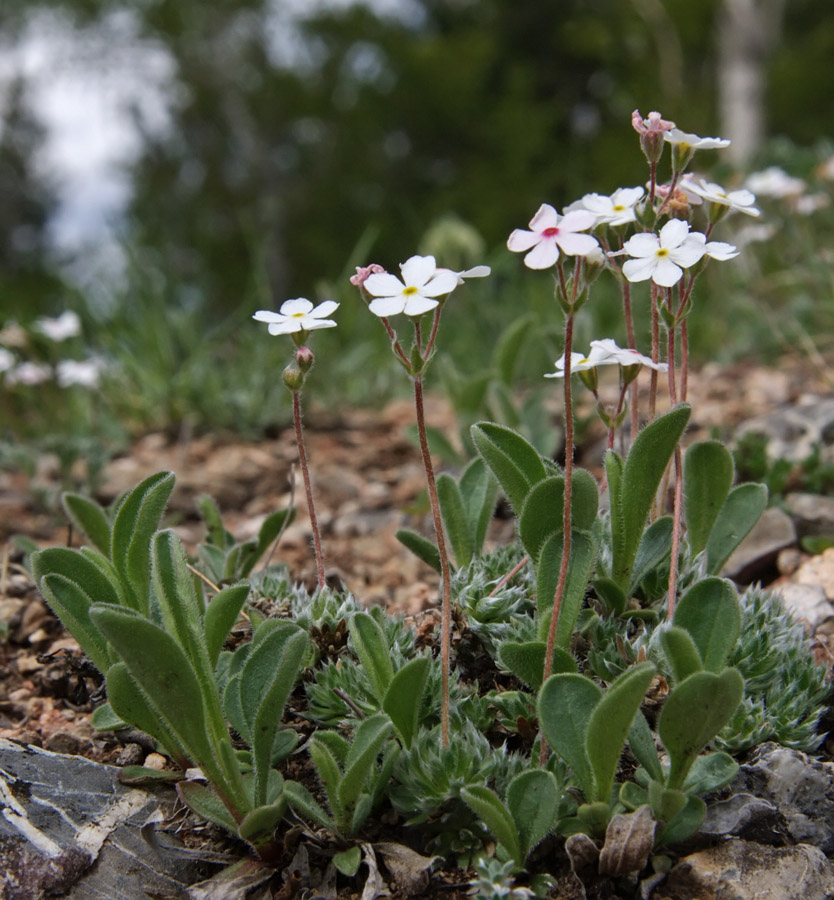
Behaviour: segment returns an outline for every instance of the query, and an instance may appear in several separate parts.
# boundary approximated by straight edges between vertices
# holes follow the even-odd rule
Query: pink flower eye
[[[545,229],[542,233],[543,236],[548,238],[556,236],[559,232],[559,227],[550,227]]]

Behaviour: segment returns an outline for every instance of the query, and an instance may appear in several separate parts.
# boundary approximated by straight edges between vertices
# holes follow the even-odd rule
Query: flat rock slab
[[[78,900],[147,900],[148,896],[171,898],[183,897],[187,886],[207,876],[207,865],[198,863],[174,836],[155,829],[152,823],[162,820],[162,810],[174,801],[173,790],[155,788],[153,792],[125,786],[116,781],[118,769],[74,756],[65,756],[0,738],[0,895],[6,900],[38,900],[51,896],[63,896]]]

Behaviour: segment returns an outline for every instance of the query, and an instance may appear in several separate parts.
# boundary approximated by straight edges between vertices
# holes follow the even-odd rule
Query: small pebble
[[[153,769],[158,771],[162,771],[166,768],[167,762],[166,758],[162,755],[158,753],[150,753],[145,758],[143,765],[147,768]]]
[[[82,755],[88,752],[92,749],[92,742],[86,739],[67,731],[58,731],[47,738],[44,745],[46,749],[52,752],[68,755]]]
[[[115,763],[120,766],[139,765],[142,763],[144,751],[142,747],[136,743],[126,743],[118,752],[115,758]]]

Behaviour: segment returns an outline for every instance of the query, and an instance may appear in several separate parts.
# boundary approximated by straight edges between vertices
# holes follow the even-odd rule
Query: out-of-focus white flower
[[[15,357],[13,353],[4,347],[0,346],[0,372],[5,372],[11,369],[15,363]]]
[[[738,211],[753,217],[758,217],[761,211],[753,205],[757,199],[751,191],[744,189],[729,191],[717,184],[701,179],[697,181],[693,180],[688,184],[688,190],[710,203],[725,207],[732,211]]]
[[[561,217],[550,204],[542,204],[529,224],[530,230],[515,229],[508,238],[507,247],[511,252],[522,252],[529,251],[524,258],[524,264],[531,269],[546,269],[556,264],[561,252],[567,255],[583,256],[598,248],[598,243],[594,237],[580,233],[593,227],[595,223],[595,215],[587,210],[574,210]]]
[[[664,131],[663,136],[664,140],[671,145],[694,150],[709,149],[717,149],[724,148],[730,145],[731,140],[711,137],[702,138],[695,134],[683,132],[681,129],[673,128],[674,129]]]
[[[778,166],[771,166],[761,171],[753,173],[745,180],[744,186],[758,196],[767,196],[779,199],[798,195],[804,192],[806,185],[802,179],[791,176]]]
[[[0,345],[4,345],[5,347],[22,348],[28,345],[30,338],[28,332],[18,322],[12,321],[4,326],[0,331]]]
[[[571,374],[589,370],[600,366],[611,365],[629,366],[644,365],[661,372],[667,371],[669,366],[665,363],[655,363],[651,359],[635,350],[620,348],[613,339],[592,340],[588,356],[575,352],[571,353]],[[550,378],[563,378],[565,374],[565,355],[555,362],[556,372],[544,375]]]
[[[795,211],[800,215],[810,215],[829,205],[830,199],[828,195],[822,192],[818,192],[813,194],[806,194],[801,196],[796,199],[794,206]]]
[[[457,274],[449,269],[437,270],[435,257],[414,255],[400,266],[402,279],[386,272],[371,274],[364,282],[364,290],[374,298],[369,305],[370,311],[381,318],[403,313],[410,316],[420,316],[438,306],[440,297],[450,293],[459,283]]]
[[[748,225],[734,232],[734,238],[738,247],[743,248],[750,244],[769,241],[777,234],[778,230],[777,226],[772,223],[758,223]]]
[[[42,383],[48,380],[52,377],[52,371],[51,367],[45,364],[36,363],[27,361],[20,364],[6,373],[5,382],[10,385],[18,385],[34,386]]]
[[[645,194],[643,187],[619,188],[610,196],[593,193],[585,194],[579,202],[581,207],[593,213],[596,219],[596,224],[606,224],[617,227],[635,221],[636,217],[636,206]],[[570,208],[578,208],[574,205]]]
[[[635,235],[623,244],[626,254],[633,258],[623,263],[623,274],[629,282],[639,282],[651,279],[659,286],[670,287],[677,283],[683,275],[683,270],[697,263],[704,254],[706,239],[702,233],[690,233],[688,223],[678,219],[672,219],[665,224],[658,235],[651,233],[643,233]]]
[[[333,301],[325,301],[316,307],[308,300],[304,298],[298,298],[285,301],[282,305],[278,313],[272,311],[262,310],[256,312],[252,317],[258,321],[268,323],[268,332],[273,335],[294,333],[336,326],[336,322],[326,318],[338,308],[339,304]]]
[[[59,386],[63,388],[75,385],[90,388],[96,387],[99,383],[103,365],[98,361],[92,360],[64,360],[59,362],[56,369],[56,379]]]
[[[49,339],[55,342],[60,342],[79,335],[81,331],[81,319],[74,311],[68,310],[55,318],[41,318],[35,321],[34,328]]]

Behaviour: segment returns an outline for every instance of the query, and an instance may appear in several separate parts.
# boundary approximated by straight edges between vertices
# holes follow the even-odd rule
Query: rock
[[[765,510],[759,521],[747,537],[730,557],[721,574],[732,579],[740,584],[747,584],[763,578],[775,567],[776,560],[780,552],[796,543],[796,533],[792,520],[786,513],[774,506]]]
[[[816,585],[821,587],[829,601],[834,602],[834,548],[829,548],[822,553],[805,560],[791,577],[792,582],[804,585]]]
[[[773,840],[779,840],[779,832],[784,830],[784,837],[796,842],[812,844],[826,854],[834,854],[834,763],[818,761],[803,753],[768,742],[757,748],[751,762],[743,765],[729,787],[735,793],[749,793],[770,803],[777,808],[784,821],[784,826],[773,830]]]
[[[666,881],[658,891],[667,900],[757,900],[787,900],[792,897],[807,900],[827,900],[834,891],[834,869],[823,853],[815,847],[803,844],[793,847],[771,847],[744,840],[731,839],[715,847],[689,855],[681,860],[672,868]]]
[[[784,502],[784,508],[794,521],[797,533],[800,538],[807,536],[834,537],[834,498],[809,493],[793,492],[786,496]]]
[[[116,768],[95,763],[81,757],[62,755],[0,739],[0,888],[0,896],[9,900],[40,900],[45,897],[66,896],[74,900],[147,900],[147,896],[182,896],[184,888],[209,874],[205,863],[194,860],[175,837],[160,827],[146,838],[147,823],[163,821],[162,808],[172,811],[175,800],[173,789],[160,788],[150,792],[118,784]]]
[[[816,447],[820,447],[822,461],[829,461],[834,458],[834,399],[810,395],[794,405],[786,406],[767,414],[742,423],[736,431],[736,438],[752,433],[763,434],[767,439],[767,456],[772,461],[782,459],[798,463],[811,456]]]
[[[801,622],[806,623],[810,630],[814,631],[824,622],[834,615],[834,606],[829,600],[823,587],[818,584],[804,584],[788,582],[773,588],[774,592],[779,594],[786,610],[792,614],[794,618]]]

